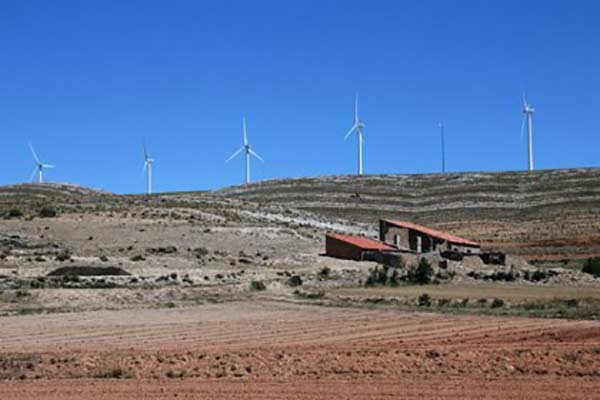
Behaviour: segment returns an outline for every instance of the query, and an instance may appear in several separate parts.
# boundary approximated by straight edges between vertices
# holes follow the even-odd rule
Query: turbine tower
[[[31,143],[30,142],[29,146],[35,161],[35,167],[32,174],[31,173],[30,181],[33,181],[35,175],[38,174],[38,183],[43,183],[43,170],[46,168],[55,168],[55,166],[41,162],[36,153]]]
[[[533,147],[532,128],[533,130],[532,122],[533,114],[535,110],[531,105],[527,103],[525,96],[523,93],[522,100],[522,107],[523,105],[522,114],[523,116],[522,120],[521,133],[521,138],[523,134],[523,130],[525,123],[527,123],[528,137],[528,171],[534,171],[533,151]]]
[[[352,127],[345,136],[344,139],[345,140],[354,132],[356,132],[358,139],[358,175],[362,177],[363,171],[363,129],[365,128],[365,124],[359,119],[358,108],[358,94],[356,94],[355,103],[354,123]]]
[[[438,126],[440,129],[441,146],[442,166],[442,173],[445,173],[446,171],[445,149],[445,141],[444,130],[444,126],[443,122],[438,122]]]
[[[245,183],[248,184],[250,183],[250,159],[252,155],[261,161],[264,162],[264,161],[251,147],[248,141],[246,127],[246,120],[244,115],[243,120],[243,146],[233,153],[225,162],[229,162],[242,152],[244,152],[245,158]]]
[[[152,191],[152,168],[154,160],[154,159],[149,157],[145,143],[144,143],[143,147],[144,155],[144,168],[146,171],[146,193],[151,195]]]

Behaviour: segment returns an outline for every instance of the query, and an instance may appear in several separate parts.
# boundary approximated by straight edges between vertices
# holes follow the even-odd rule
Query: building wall
[[[399,248],[403,250],[411,250],[409,238],[409,230],[404,228],[400,228],[383,223],[383,228],[380,232],[380,240],[386,243]]]
[[[329,256],[343,259],[347,259],[352,260],[361,261],[362,257],[362,249],[351,244],[347,242],[334,238],[330,236],[326,236],[326,254]]]
[[[390,224],[382,220],[380,223],[380,240],[386,243],[397,247],[402,250],[407,250],[419,252],[419,236],[420,238],[420,252],[424,253],[434,251],[454,251],[466,254],[480,254],[480,247],[464,245],[450,243],[444,240],[432,237],[421,232],[406,228],[401,228]]]
[[[455,244],[451,243],[450,246],[450,250],[465,254],[480,254],[481,252],[481,248],[476,246],[471,246],[459,244]]]

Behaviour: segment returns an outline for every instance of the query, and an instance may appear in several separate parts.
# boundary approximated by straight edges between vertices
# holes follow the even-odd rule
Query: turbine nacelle
[[[247,185],[250,181],[250,160],[252,156],[258,159],[262,162],[264,162],[263,158],[254,151],[251,146],[248,140],[246,125],[246,120],[244,115],[243,120],[243,127],[242,131],[243,135],[243,142],[242,146],[231,155],[226,161],[226,163],[232,160],[236,157],[243,152],[246,158],[245,163],[245,182]]]
[[[361,121],[359,117],[358,106],[358,94],[356,94],[355,100],[354,121],[353,125],[344,137],[344,141],[354,132],[356,132],[358,137],[358,175],[362,175],[363,167],[362,147],[363,145],[363,130],[366,126],[364,122]]]
[[[149,156],[145,142],[143,145],[144,162],[143,171],[145,170],[146,172],[146,193],[151,195],[152,191],[152,169],[153,163],[155,160]]]
[[[30,142],[29,146],[34,159],[35,165],[35,167],[31,175],[30,180],[31,181],[33,181],[34,176],[38,173],[38,183],[43,183],[43,170],[46,169],[50,169],[55,168],[55,166],[50,164],[43,163],[38,157],[34,149],[32,144]]]
[[[531,105],[527,103],[525,96],[526,95],[523,95],[522,99],[523,111],[522,109],[523,114],[531,114],[535,112],[535,110]]]
[[[524,134],[524,129],[527,125],[527,148],[528,170],[532,172],[534,168],[533,155],[533,115],[535,110],[526,100],[524,93],[522,96],[522,113],[521,136],[522,141]]]

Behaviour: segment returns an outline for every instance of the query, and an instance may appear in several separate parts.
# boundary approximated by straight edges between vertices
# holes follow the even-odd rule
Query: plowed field
[[[397,311],[323,307],[266,301],[229,303],[177,309],[96,312],[0,318],[0,391],[2,399],[89,399],[162,398],[175,395],[185,398],[290,398],[296,399],[429,398],[594,398],[600,385],[600,322],[406,313]]]

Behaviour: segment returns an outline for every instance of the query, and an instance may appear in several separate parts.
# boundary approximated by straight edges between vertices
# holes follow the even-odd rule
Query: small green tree
[[[420,284],[428,284],[431,282],[434,272],[434,271],[429,262],[426,258],[421,258],[419,264],[415,270],[412,277],[414,282]]]

